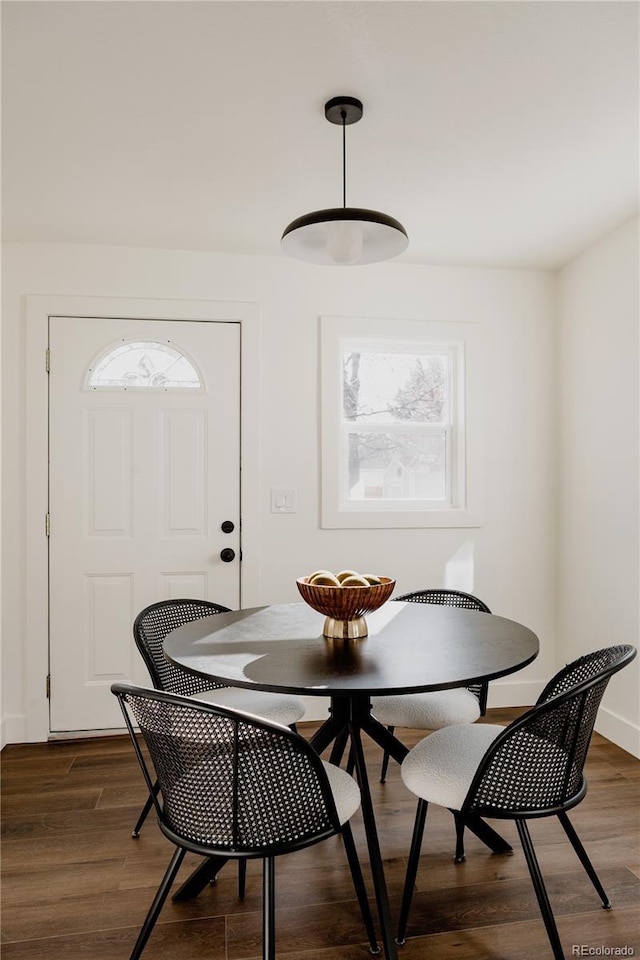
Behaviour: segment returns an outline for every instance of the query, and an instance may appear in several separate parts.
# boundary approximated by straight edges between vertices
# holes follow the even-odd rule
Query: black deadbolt
[[[229,534],[233,532],[235,528],[233,522],[229,520],[225,520],[221,525],[221,529],[223,533]]]

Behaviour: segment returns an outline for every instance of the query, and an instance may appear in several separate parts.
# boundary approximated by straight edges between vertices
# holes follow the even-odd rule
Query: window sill
[[[397,508],[369,510],[365,509],[336,511],[324,507],[321,525],[321,529],[346,529],[439,528],[472,528],[482,526],[482,521],[478,514],[467,509],[419,510],[398,510]]]

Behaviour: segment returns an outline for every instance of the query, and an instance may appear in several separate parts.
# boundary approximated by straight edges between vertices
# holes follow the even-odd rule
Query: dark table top
[[[232,685],[301,695],[334,696],[397,694],[451,688],[508,675],[534,661],[540,647],[536,635],[524,625],[495,615],[444,606],[398,601],[390,601],[366,617],[369,635],[359,640],[331,640],[322,635],[324,617],[303,603],[272,605],[219,614],[188,623],[169,634],[164,643],[165,655],[183,669]]]

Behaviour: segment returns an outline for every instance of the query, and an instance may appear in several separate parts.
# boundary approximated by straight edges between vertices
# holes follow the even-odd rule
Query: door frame
[[[48,467],[49,419],[48,374],[46,368],[50,316],[63,316],[216,322],[231,321],[240,323],[240,510],[242,521],[242,562],[240,566],[240,593],[242,606],[258,605],[260,598],[260,545],[259,538],[260,494],[260,312],[258,303],[247,301],[225,301],[34,295],[26,297],[26,365],[25,500],[26,562],[24,592],[25,602],[25,676],[26,742],[46,741],[50,734],[49,707],[45,681],[49,673],[49,583],[48,542],[45,525],[48,508]]]

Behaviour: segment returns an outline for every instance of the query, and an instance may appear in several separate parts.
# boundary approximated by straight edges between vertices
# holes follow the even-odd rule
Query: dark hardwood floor
[[[129,834],[145,798],[145,789],[128,737],[111,737],[33,745],[9,745],[2,752],[2,957],[12,960],[127,960],[147,909],[173,850],[150,817],[136,841]],[[613,949],[627,947],[626,956],[640,956],[640,762],[595,734],[587,762],[588,795],[571,816],[614,906],[605,912],[555,818],[530,824],[567,957],[624,955]],[[545,960],[551,955],[513,823],[497,825],[514,847],[512,855],[493,855],[471,835],[467,835],[467,862],[455,865],[453,819],[447,811],[431,808],[406,945],[398,949],[400,960]],[[370,957],[339,839],[333,839],[302,852],[280,858],[277,865],[277,956],[292,960],[360,960]],[[143,955],[146,960],[252,960],[261,954],[261,866],[249,863],[246,899],[237,900],[237,868],[229,863],[216,882],[190,903],[167,903]],[[376,782],[380,752],[371,744],[367,748],[392,910],[397,918],[415,807],[393,763],[385,785]],[[353,821],[361,859],[366,861],[366,848],[359,813]],[[521,710],[491,710],[486,720],[506,723]],[[178,878],[185,877],[198,860],[188,855]],[[403,732],[409,746],[425,734]],[[316,725],[300,724],[305,735]]]

